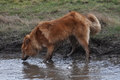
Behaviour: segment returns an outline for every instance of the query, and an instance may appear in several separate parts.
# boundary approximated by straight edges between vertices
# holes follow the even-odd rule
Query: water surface
[[[93,58],[87,63],[86,64],[84,59],[81,59],[80,55],[75,57],[75,56],[64,59],[62,55],[58,54],[54,55],[53,58],[53,63],[46,63],[46,64],[42,62],[44,57],[44,55],[37,55],[36,57],[30,58],[27,61],[23,62],[20,57],[21,57],[21,53],[0,53],[0,80],[120,80],[120,58],[118,57],[101,57]]]

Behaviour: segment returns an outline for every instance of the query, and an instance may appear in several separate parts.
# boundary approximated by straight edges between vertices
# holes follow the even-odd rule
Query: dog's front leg
[[[54,50],[54,45],[51,45],[47,47],[47,53],[43,62],[45,62],[46,64],[47,61],[52,59],[52,55]]]

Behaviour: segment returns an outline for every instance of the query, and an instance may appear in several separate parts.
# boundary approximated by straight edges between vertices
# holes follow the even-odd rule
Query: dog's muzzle
[[[26,58],[30,57],[27,55],[23,58],[21,59],[24,60],[24,61],[28,59]]]

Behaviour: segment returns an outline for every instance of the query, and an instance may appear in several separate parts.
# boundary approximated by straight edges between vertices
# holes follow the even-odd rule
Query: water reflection
[[[79,65],[75,62],[73,63],[74,67],[73,65],[70,77],[72,80],[89,80],[89,76],[87,76],[89,72],[89,68],[88,64],[90,63],[82,63]]]
[[[33,65],[27,62],[23,62],[24,68],[23,66],[23,70],[24,78],[26,79],[30,78],[28,79],[43,79],[47,80],[45,79],[52,80],[61,80],[68,79],[68,76],[67,76],[61,73],[65,71],[63,70],[62,70],[55,68],[54,63],[52,64],[46,63],[46,65],[45,63],[46,67],[42,68],[41,67],[37,65]]]
[[[80,80],[89,79],[89,76],[85,76],[88,75],[89,71],[88,64],[83,63],[82,62],[79,66],[77,62],[76,64],[76,61],[71,60],[69,61],[60,61],[53,63],[45,63],[47,64],[42,63],[42,65],[44,64],[45,66],[43,67],[39,64],[30,64],[29,62],[25,62],[21,63],[23,64],[23,70],[24,78],[26,79],[30,78],[28,79],[43,79],[58,80],[74,80],[72,79],[77,80],[79,80],[80,77],[82,79]]]
[[[23,62],[22,64],[24,65],[23,69],[23,73],[24,75],[25,73],[24,78],[28,79],[29,77],[29,79],[40,78],[44,78],[45,77],[45,73],[44,73],[43,69],[41,69],[36,65],[32,65],[27,62]]]

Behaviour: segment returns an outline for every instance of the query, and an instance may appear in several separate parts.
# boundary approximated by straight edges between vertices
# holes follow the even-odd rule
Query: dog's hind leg
[[[89,50],[88,46],[89,42],[88,43],[89,39],[89,36],[86,37],[86,36],[77,37],[76,35],[78,41],[82,46],[84,49],[86,53],[86,59],[88,62],[89,58]]]
[[[68,56],[72,55],[76,50],[77,46],[77,42],[78,42],[76,38],[74,36],[70,36],[69,38],[70,42],[72,45],[72,49],[70,53],[66,55]]]
[[[47,53],[43,62],[45,62],[51,60],[52,58],[53,53],[54,49],[54,45],[51,45],[47,47]]]

